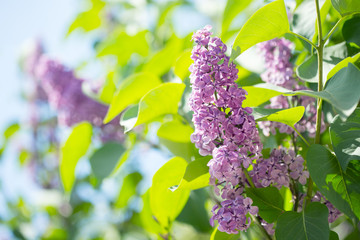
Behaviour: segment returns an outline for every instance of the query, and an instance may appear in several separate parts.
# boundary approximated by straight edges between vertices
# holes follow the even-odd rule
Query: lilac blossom
[[[248,212],[253,215],[256,215],[258,211],[258,207],[252,206],[252,202],[251,198],[245,198],[242,196],[238,196],[232,200],[226,200],[221,203],[221,206],[215,205],[212,210],[213,215],[210,220],[210,224],[214,227],[214,221],[217,220],[219,224],[218,229],[219,231],[226,232],[230,234],[234,234],[238,233],[238,230],[243,231],[247,229],[250,225],[251,221],[250,217],[247,217]]]
[[[123,141],[123,129],[118,125],[119,119],[117,118],[105,126],[101,123],[107,112],[108,107],[96,101],[85,95],[82,91],[82,85],[84,80],[77,78],[72,70],[67,68],[62,64],[43,55],[39,60],[35,71],[36,78],[40,80],[42,86],[48,97],[49,104],[58,112],[58,121],[60,125],[72,126],[82,121],[87,121],[103,130],[101,138],[105,141],[112,140]]]
[[[290,60],[292,55],[291,52],[293,47],[291,42],[285,39],[274,39],[258,44],[258,49],[264,57],[266,70],[261,76],[263,81],[292,90],[306,90],[307,88],[300,85],[298,80],[294,77],[293,66]],[[303,105],[306,109],[305,115],[295,126],[299,132],[303,132],[307,131],[310,137],[314,137],[316,132],[316,104],[315,99],[307,96],[300,96],[292,97],[278,96],[270,99],[270,103],[266,108],[279,109],[286,109],[290,107],[290,105],[295,106]],[[295,131],[290,127],[282,123],[272,122],[259,122],[259,127],[262,129],[265,136],[269,136],[271,133],[276,135],[276,129],[278,129],[280,133],[284,133],[291,134]],[[325,131],[325,123],[322,122],[321,127],[321,131]]]
[[[191,109],[194,113],[193,120],[195,131],[191,136],[191,140],[199,150],[201,155],[212,155],[213,157],[208,164],[211,177],[209,182],[215,186],[215,192],[225,200],[221,204],[222,208],[214,207],[212,221],[217,220],[219,224],[219,230],[229,233],[235,233],[239,230],[246,230],[252,221],[246,217],[246,213],[257,214],[257,208],[252,207],[251,210],[245,211],[243,204],[251,207],[252,200],[248,198],[244,200],[241,194],[247,181],[243,169],[249,167],[255,159],[261,157],[262,147],[251,108],[243,108],[242,103],[247,93],[235,83],[238,71],[234,63],[229,63],[229,57],[225,55],[227,47],[218,37],[211,37],[210,26],[206,26],[205,28],[196,32],[192,38],[197,44],[193,49],[191,58],[195,61],[190,67],[191,74],[190,79],[192,86],[192,91],[189,101]]]
[[[305,185],[308,177],[309,177],[309,172],[304,169],[304,159],[299,155],[296,156],[295,152],[291,149],[287,152],[285,148],[275,149],[271,152],[269,159],[259,159],[250,173],[253,179],[253,181],[256,187],[267,187],[271,185],[276,187],[280,189],[282,186],[289,187],[292,180],[299,181],[303,185]]]

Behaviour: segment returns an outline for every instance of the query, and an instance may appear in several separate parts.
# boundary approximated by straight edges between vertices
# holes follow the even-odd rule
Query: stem
[[[342,22],[350,15],[348,15],[343,17],[339,20],[338,21],[330,31],[324,39],[323,41],[324,43],[329,39],[336,29],[340,24]]]
[[[310,44],[313,48],[317,49],[317,46],[312,42],[306,38],[294,32],[290,31],[289,33],[305,41]]]
[[[295,127],[293,127],[294,130],[300,137],[305,143],[307,146],[310,146],[309,142],[305,139]]]
[[[317,48],[318,54],[318,91],[322,91],[323,87],[323,49],[325,41],[323,40],[322,31],[322,27],[320,13],[319,0],[315,0],[316,9],[317,17],[318,40],[318,44]],[[318,97],[317,104],[316,126],[315,144],[319,144],[320,142],[321,119],[322,117],[322,100]],[[306,202],[311,202],[313,187],[313,182],[311,177],[310,175],[309,180],[307,194],[306,198],[310,201]]]
[[[243,167],[243,171],[245,175],[247,180],[248,180],[249,183],[252,188],[256,188],[255,187],[254,183],[253,183],[251,178],[246,169]]]
[[[259,225],[259,227],[268,240],[273,240],[273,239],[268,233],[264,227],[265,226],[261,225],[261,221],[258,215],[257,217],[252,216],[253,221]]]

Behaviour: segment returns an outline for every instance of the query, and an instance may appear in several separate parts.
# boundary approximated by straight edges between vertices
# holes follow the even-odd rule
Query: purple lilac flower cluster
[[[103,125],[102,121],[106,114],[108,107],[92,99],[84,94],[82,90],[82,85],[85,81],[76,77],[73,71],[57,61],[47,57],[44,53],[42,45],[38,42],[30,53],[25,57],[24,68],[25,72],[31,76],[35,80],[38,87],[46,96],[45,98],[49,105],[57,111],[58,121],[60,125],[71,126],[82,121],[87,121],[101,129],[100,137],[104,142],[109,141],[123,141],[124,139],[123,130],[119,124],[119,118],[115,119],[107,125]]]
[[[43,56],[39,61],[36,71],[36,75],[41,82],[44,89],[48,96],[50,105],[58,111],[58,119],[60,124],[71,126],[82,121],[88,121],[96,126],[100,126],[102,123],[102,117],[107,113],[107,107],[93,100],[85,95],[82,91],[82,86],[83,80],[76,77],[73,72],[60,63],[45,56]]]
[[[211,225],[214,226],[214,220],[217,220],[219,224],[218,231],[226,232],[230,234],[234,234],[238,233],[238,230],[242,231],[247,229],[250,225],[251,221],[250,217],[246,217],[246,214],[249,213],[255,215],[258,213],[258,209],[256,206],[252,206],[252,198],[245,198],[241,195],[232,200],[226,200],[221,203],[221,207],[215,205],[212,210],[213,216],[210,220]]]
[[[221,207],[215,206],[213,210],[214,215],[211,219],[212,225],[215,219],[219,224],[219,230],[234,234],[238,230],[244,230],[250,225],[250,218],[245,217],[247,213],[256,214],[257,208],[251,207],[252,199],[244,199],[240,196],[247,181],[242,168],[248,168],[254,159],[261,157],[262,146],[251,109],[242,107],[242,102],[246,97],[246,91],[236,85],[238,71],[234,63],[229,63],[229,58],[225,54],[227,47],[218,37],[211,37],[211,26],[206,26],[205,28],[196,32],[192,38],[197,45],[193,48],[191,57],[194,61],[190,68],[191,74],[190,79],[192,86],[192,92],[189,100],[191,109],[194,113],[193,120],[195,127],[195,131],[191,136],[191,140],[199,150],[201,155],[212,155],[213,157],[208,164],[211,177],[209,182],[215,186],[216,193],[220,194],[219,186],[225,184],[221,190],[221,197],[226,200],[222,202]]]
[[[269,159],[259,159],[250,173],[253,179],[255,186],[260,188],[269,186],[271,184],[279,189],[283,186],[289,187],[290,185],[291,179],[298,181],[303,185],[305,185],[308,177],[309,177],[309,172],[304,169],[304,159],[300,155],[296,156],[295,152],[290,149],[287,154],[286,149],[283,148],[279,149],[274,149],[271,153]]]
[[[290,61],[291,55],[292,43],[285,39],[274,39],[259,44],[257,46],[260,53],[264,56],[266,71],[261,76],[263,81],[292,90],[303,90],[308,88],[300,85],[296,78],[294,77],[293,66]],[[266,107],[274,109],[289,108],[290,106],[289,102],[291,101],[293,106],[300,105],[306,107],[306,119],[305,117],[295,126],[299,132],[303,132],[307,131],[310,137],[314,137],[316,132],[316,110],[315,101],[313,98],[305,96],[295,97],[291,98],[283,96],[278,96],[270,99],[270,104]],[[284,124],[275,122],[259,122],[259,127],[262,129],[265,136],[269,136],[271,131],[272,134],[276,134],[276,129],[279,129],[279,132],[290,134],[294,132],[292,128]],[[325,124],[322,122],[322,131],[325,131]]]

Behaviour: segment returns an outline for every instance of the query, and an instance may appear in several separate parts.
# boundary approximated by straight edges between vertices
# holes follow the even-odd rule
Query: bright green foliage
[[[335,117],[330,127],[331,141],[335,152],[341,166],[345,172],[348,164],[352,160],[360,160],[360,110],[358,107],[354,112],[346,121],[347,122],[342,122],[339,116]]]
[[[328,211],[327,207],[323,204],[316,202],[307,204],[305,210],[299,213],[295,212],[287,212],[281,215],[278,219],[275,235],[277,240],[290,240],[288,239],[297,240],[328,240],[330,232],[328,222]]]
[[[143,66],[142,71],[149,72],[151,72],[156,75],[161,76],[168,72],[171,67],[175,64],[176,60],[179,56],[183,47],[183,39],[180,39],[175,36],[173,36],[171,40],[172,41],[169,41],[165,47],[152,56],[148,62]]]
[[[104,8],[105,4],[103,1],[99,0],[91,0],[91,2],[92,6],[90,10],[83,12],[78,15],[74,21],[70,26],[68,30],[67,36],[71,34],[75,29],[80,28],[84,30],[86,32],[93,30],[101,26],[102,19],[101,18],[100,14],[102,9]]]
[[[209,168],[207,165],[211,157],[201,157],[191,162],[187,165],[185,173],[182,178],[180,183],[178,189],[190,189],[192,190],[201,188],[209,186],[209,178],[210,180]]]
[[[280,95],[280,92],[278,91],[278,87],[273,85],[267,84],[260,84],[253,86],[247,86],[242,89],[246,90],[248,94],[242,105],[244,107],[256,107],[266,102],[272,98],[273,97]],[[288,92],[288,90],[284,89],[283,88],[284,92]],[[272,89],[273,86],[276,89]]]
[[[168,122],[163,123],[159,129],[157,133],[157,134],[160,138],[164,138],[175,142],[181,142],[185,143],[190,142],[190,136],[194,131],[194,130],[191,126],[186,123],[182,122],[179,120],[175,119],[175,120]]]
[[[286,211],[292,211],[293,209],[294,204],[291,191],[289,188],[283,187],[280,189],[280,193],[282,194],[284,202],[283,209]]]
[[[124,146],[116,142],[109,142],[105,144],[101,147],[101,148],[94,152],[94,153],[90,158],[90,162],[92,169],[93,172],[98,180],[101,181],[112,173],[118,164],[121,159],[122,155],[124,154],[125,150]]]
[[[282,36],[284,34],[290,31],[288,19],[285,7],[284,0],[277,0],[273,2],[268,4],[257,11],[245,24],[240,31],[236,38],[234,43],[231,55],[231,59],[234,59],[247,49],[253,46],[258,43]]]
[[[115,207],[119,208],[123,208],[127,206],[129,199],[136,194],[136,189],[138,184],[142,179],[142,175],[138,172],[134,172],[129,174],[124,178],[123,183],[120,192],[117,199],[115,203]]]
[[[129,110],[133,114],[137,108],[133,108],[126,111],[120,122],[125,128],[125,132],[129,131],[136,126],[153,121],[157,118],[167,114],[176,114],[178,110],[178,105],[181,99],[185,86],[184,84],[176,83],[164,83],[148,92],[140,101],[136,117],[128,118],[127,117],[132,114],[126,115]]]
[[[97,46],[98,57],[106,56],[109,55],[113,55],[117,57],[118,65],[123,66],[127,64],[132,54],[136,53],[142,56],[146,56],[149,51],[149,46],[146,39],[147,32],[146,30],[139,32],[135,35],[129,35],[121,29],[113,32],[104,42],[100,43],[98,47]]]
[[[143,206],[142,210],[139,215],[141,225],[146,231],[157,234],[160,233],[164,233],[165,231],[159,224],[159,223],[155,221],[154,216],[150,207],[150,188],[142,197],[143,202]]]
[[[120,85],[117,90],[113,97],[107,114],[104,120],[104,123],[108,123],[113,119],[131,104],[137,104],[142,97],[152,89],[160,85],[161,81],[157,76],[151,73],[143,72],[145,73],[140,73],[134,74],[125,79]]]
[[[356,0],[331,0],[333,7],[343,16],[349,15],[351,14],[360,12],[360,1]]]
[[[176,61],[175,65],[174,72],[178,77],[184,81],[184,79],[190,75],[189,67],[193,62],[194,61],[190,58],[191,54],[191,50],[186,50],[180,55]]]
[[[171,224],[180,213],[185,205],[188,199],[190,194],[190,190],[182,189],[178,189],[175,191],[170,190],[171,187],[178,184],[185,172],[187,164],[185,160],[179,157],[174,157],[162,166],[155,174],[153,178],[152,185],[150,189],[150,204],[151,210],[153,214],[156,218],[159,223],[165,228],[169,228]]]
[[[222,24],[222,37],[228,30],[231,25],[231,24],[235,17],[245,9],[252,1],[253,0],[244,0],[240,1],[236,0],[228,0],[226,6],[224,10]]]
[[[283,199],[278,189],[274,187],[268,187],[266,188],[247,188],[246,191],[247,196],[251,198],[253,200],[253,204],[254,206],[258,206],[259,210],[259,214],[266,222],[271,223],[275,222],[277,219],[284,211],[283,207],[284,203]]]
[[[224,232],[219,231],[217,227],[216,227],[212,233],[210,239],[211,240],[238,240],[239,238],[239,234],[228,234]]]
[[[348,63],[352,63],[353,64],[359,68],[360,68],[360,53],[359,53],[355,55],[354,56],[345,58],[345,59],[340,62],[328,73],[327,78],[328,79],[330,79],[332,77],[341,69],[348,66]]]
[[[257,119],[257,121],[273,121],[283,123],[291,127],[295,127],[293,126],[299,121],[300,121],[304,114],[305,110],[306,109],[302,106],[298,106],[298,107],[291,108],[283,110],[278,111],[274,110],[276,109],[271,109],[271,111],[275,111],[277,112],[275,112],[271,114]]]
[[[326,84],[323,91],[315,92],[308,90],[295,91],[294,93],[290,93],[286,95],[302,95],[314,97],[319,97],[329,102],[341,116],[345,118],[351,115],[355,109],[359,101],[360,97],[360,70],[351,63],[350,62],[347,68],[343,68],[336,73]]]
[[[14,123],[10,125],[9,125],[4,132],[3,135],[5,139],[6,140],[7,140],[12,136],[18,131],[20,130],[20,125],[18,123]]]
[[[194,131],[192,127],[186,123],[176,119],[172,121],[163,123],[159,129],[157,133],[158,137],[159,137],[160,143],[167,147],[173,154],[177,156],[182,157],[187,160],[190,161],[193,156],[196,156],[198,151],[190,140],[190,136]]]
[[[72,130],[70,135],[63,146],[61,150],[60,165],[60,175],[64,188],[65,192],[71,192],[72,188],[75,181],[75,171],[76,165],[80,158],[85,155],[90,145],[91,141],[92,131],[92,125],[86,122],[82,122],[75,126]]]
[[[308,148],[307,159],[307,164],[309,172],[320,191],[335,207],[347,215],[351,218],[360,217],[360,167],[357,161],[349,163],[347,170],[344,172],[335,156],[327,149],[323,146],[316,144]]]
[[[101,89],[101,91],[99,95],[99,99],[103,102],[110,105],[113,98],[113,96],[116,91],[116,86],[114,81],[114,77],[115,73],[112,71],[110,72],[109,72],[103,85]]]

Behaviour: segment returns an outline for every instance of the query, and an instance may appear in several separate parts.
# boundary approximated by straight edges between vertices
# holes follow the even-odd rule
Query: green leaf
[[[193,143],[189,142],[176,142],[166,139],[159,137],[159,141],[161,145],[165,146],[168,150],[176,156],[178,156],[184,158],[185,160],[190,161],[195,157],[199,156],[198,150]]]
[[[349,15],[351,14],[360,12],[360,1],[356,0],[331,0],[333,7],[343,16]]]
[[[360,70],[355,67],[351,62],[348,66],[349,67],[343,68],[336,73],[331,79],[327,81],[323,91],[315,92],[308,90],[294,91],[296,92],[285,94],[289,96],[298,95],[302,95],[314,97],[319,97],[325,100],[331,104],[340,115],[341,117],[345,118],[351,115],[355,109],[359,101],[360,97]]]
[[[97,56],[100,57],[109,55],[113,55],[117,57],[117,63],[121,66],[128,64],[130,58],[134,53],[138,54],[142,56],[147,56],[149,51],[149,46],[146,39],[146,35],[148,34],[148,30],[141,31],[134,35],[129,35],[121,28],[118,30],[116,30],[108,37],[96,47],[97,52]]]
[[[323,51],[323,84],[325,84],[328,78],[327,77],[328,73],[340,62],[348,56],[347,47],[345,41],[340,43],[329,47],[325,47]],[[318,57],[316,53],[307,58],[297,69],[296,72],[299,77],[304,80],[310,82],[318,82]]]
[[[352,63],[353,64],[359,68],[360,68],[360,53],[359,53],[354,56],[350,57],[348,57],[344,59],[340,62],[333,68],[331,70],[327,75],[327,79],[330,79],[332,77],[341,69],[348,66],[348,63]]]
[[[228,0],[224,10],[222,24],[222,32],[221,37],[223,38],[224,35],[228,30],[231,25],[231,24],[235,17],[245,9],[252,1],[250,0],[244,0],[240,1],[234,0]]]
[[[304,62],[300,64],[296,70],[297,77],[298,76],[303,80],[309,82],[318,82],[318,64],[317,55],[314,54],[307,58]]]
[[[347,122],[342,122],[339,116],[335,117],[332,124],[330,126],[330,132],[332,145],[341,166],[345,172],[348,164],[352,160],[360,160],[360,110],[358,107],[354,112],[346,121]]]
[[[90,145],[91,141],[92,132],[92,128],[91,123],[83,122],[76,125],[72,130],[70,135],[61,149],[60,164],[60,175],[64,188],[65,192],[71,192],[75,179],[75,171],[76,165],[80,158],[85,155]]]
[[[163,123],[160,127],[157,133],[161,144],[165,146],[169,150],[176,156],[182,157],[190,162],[193,156],[196,156],[198,151],[190,140],[190,135],[194,132],[193,128],[189,125],[182,122],[176,119],[175,120],[168,122]]]
[[[193,190],[198,189],[209,186],[209,178],[210,180],[209,168],[207,165],[211,157],[202,157],[192,161],[187,165],[185,173],[180,181],[178,189],[189,189]]]
[[[153,213],[157,220],[164,228],[168,228],[180,213],[185,205],[188,199],[190,194],[190,190],[182,189],[178,189],[175,191],[170,190],[170,186],[171,187],[179,183],[181,179],[185,172],[187,164],[185,160],[179,157],[174,157],[162,166],[155,174],[153,178],[152,185],[150,189],[150,206]]]
[[[253,86],[246,86],[242,88],[247,91],[247,96],[242,105],[244,107],[256,107],[266,102],[272,98],[281,94],[281,92],[289,92],[289,90],[274,85],[261,83]]]
[[[115,73],[112,71],[110,72],[109,72],[103,85],[101,89],[101,91],[99,95],[99,99],[103,102],[110,105],[113,98],[113,96],[116,91],[116,86],[114,81],[114,77]]]
[[[288,19],[285,7],[284,0],[277,0],[273,2],[268,4],[257,11],[252,16],[244,25],[237,36],[233,45],[233,51],[232,49],[231,59],[235,59],[239,54],[258,43],[282,36],[284,34],[290,31]]]
[[[304,211],[299,213],[295,212],[287,212],[281,215],[278,219],[275,234],[277,240],[305,240],[303,239],[312,240],[328,240],[330,232],[329,228],[328,219],[328,211],[327,207],[323,204],[316,202],[312,202],[307,205]]]
[[[253,205],[257,206],[259,209],[259,214],[266,222],[271,223],[275,222],[277,219],[284,211],[283,207],[284,203],[283,199],[278,189],[274,187],[269,187],[265,188],[247,188],[246,191],[247,196],[251,198],[253,201]]]
[[[202,232],[207,232],[212,229],[211,228],[209,221],[208,213],[206,209],[205,210],[205,205],[208,199],[208,195],[206,191],[202,190],[197,190],[195,191],[191,191],[191,193],[187,203],[186,204],[184,208],[176,220],[180,222],[183,222],[188,224],[195,228],[197,231]]]
[[[185,50],[177,59],[175,65],[174,72],[178,77],[184,81],[184,79],[190,75],[189,68],[193,61],[191,58],[191,50]]]
[[[217,227],[216,227],[212,233],[210,239],[211,240],[238,240],[240,236],[238,235],[240,234],[228,234],[225,232],[223,232],[219,231]]]
[[[337,233],[333,231],[330,231],[330,235],[329,240],[339,240],[339,237]]]
[[[100,181],[109,176],[114,170],[117,166],[120,160],[126,149],[125,150],[124,146],[116,142],[109,142],[105,144],[101,147],[101,148],[94,152],[94,153],[90,158],[90,162],[92,170],[96,178]]]
[[[136,126],[153,121],[157,118],[167,114],[176,114],[178,110],[178,105],[181,99],[183,92],[185,88],[185,84],[179,83],[164,83],[148,92],[140,101],[138,108],[138,112],[136,117],[128,117],[130,116],[134,116],[133,114],[136,108],[131,108],[124,113],[120,122],[125,128],[125,132],[129,131]],[[129,114],[126,113],[129,111]]]
[[[138,184],[142,179],[142,175],[138,172],[134,172],[125,176],[121,189],[116,201],[115,202],[115,207],[119,208],[123,208],[127,206],[129,200],[132,196],[136,194],[136,188]]]
[[[155,219],[152,211],[150,207],[150,188],[142,197],[143,202],[143,206],[142,210],[139,215],[141,225],[146,231],[157,234],[162,233],[166,232],[165,231]]]
[[[137,104],[142,97],[152,89],[160,85],[161,81],[157,76],[151,73],[138,73],[130,76],[123,81],[118,88],[111,101],[110,107],[104,120],[104,123],[108,123],[124,110],[127,107],[132,104]]]
[[[303,1],[295,10],[292,19],[292,30],[296,33],[308,39],[312,39],[315,33],[316,13],[315,1]],[[320,5],[322,2],[324,1],[320,1]]]
[[[298,106],[298,107],[291,108],[283,110],[277,111],[271,114],[257,119],[257,121],[273,121],[283,123],[291,127],[295,127],[293,126],[299,121],[300,121],[304,114],[305,110],[306,109],[302,106]],[[268,111],[275,111],[275,109],[272,109]]]
[[[175,36],[173,36],[171,40],[167,43],[165,47],[152,56],[150,60],[143,66],[142,71],[146,72],[150,72],[156,75],[161,76],[168,72],[171,67],[174,66],[175,62],[182,50],[183,46],[183,39],[180,39]]]
[[[75,29],[80,28],[84,30],[86,32],[93,30],[101,26],[101,20],[100,13],[103,8],[106,4],[102,1],[98,0],[91,0],[92,5],[91,9],[85,12],[80,13],[76,18],[74,21],[70,26],[67,33],[67,36],[71,34]]]
[[[313,180],[322,194],[338,209],[352,219],[355,217],[360,218],[360,175],[359,166],[351,163],[349,164],[346,172],[344,172],[335,156],[323,146],[315,144],[310,146],[307,153],[307,163],[308,169]]]
[[[175,120],[168,122],[163,123],[160,127],[157,133],[158,136],[162,138],[170,140],[176,142],[181,142],[185,143],[190,142],[190,137],[194,130],[189,124],[180,121],[176,119]]]
[[[350,19],[345,22],[342,28],[342,34],[344,38],[347,42],[351,42],[355,43],[358,46],[360,46],[360,16],[354,16],[354,17]]]
[[[9,125],[4,132],[3,137],[4,135],[5,140],[7,140],[13,136],[16,132],[20,130],[20,125],[18,123],[14,123],[10,125]]]

